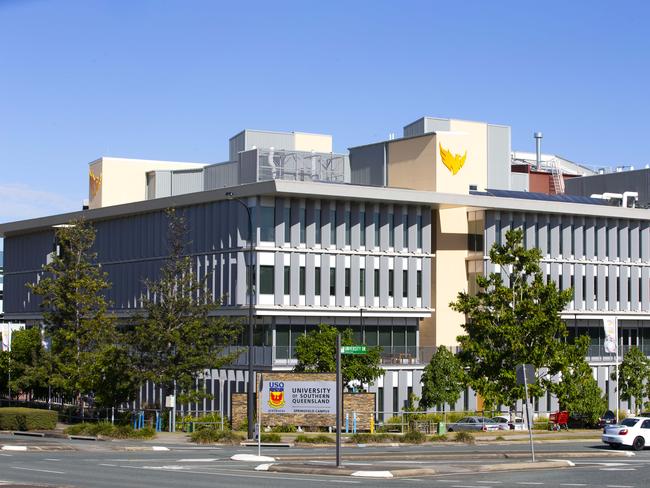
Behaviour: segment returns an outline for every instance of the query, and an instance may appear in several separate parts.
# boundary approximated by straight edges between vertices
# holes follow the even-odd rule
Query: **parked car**
[[[499,430],[525,430],[525,423],[521,417],[514,417],[514,421],[511,421],[508,416],[496,416],[491,419],[498,424]]]
[[[456,422],[448,424],[447,429],[448,432],[468,431],[495,431],[499,430],[498,424],[489,418],[478,416],[471,416],[463,418]]]
[[[611,425],[616,423],[616,417],[615,413],[610,410],[607,410],[599,419],[597,424],[599,428],[603,428],[607,425]]]
[[[638,417],[631,417],[623,420],[618,424],[608,425],[604,426],[604,432],[602,436],[602,441],[613,449],[617,449],[623,446],[629,446],[638,451],[643,449],[646,445],[650,444],[650,418]]]

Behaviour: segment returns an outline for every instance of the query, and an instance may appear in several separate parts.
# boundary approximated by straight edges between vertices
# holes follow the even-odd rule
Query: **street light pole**
[[[253,364],[254,357],[253,352],[254,335],[253,312],[253,250],[254,242],[251,209],[243,200],[234,196],[233,192],[226,192],[226,197],[230,200],[237,201],[247,210],[248,222],[249,259],[248,268],[248,299],[249,303],[248,332],[248,377],[247,400],[247,434],[249,439],[252,439],[254,434],[254,398],[255,386]]]

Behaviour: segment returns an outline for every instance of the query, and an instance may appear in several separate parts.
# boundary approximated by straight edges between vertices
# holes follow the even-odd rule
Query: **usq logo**
[[[467,151],[465,151],[464,155],[456,154],[451,153],[450,151],[442,147],[440,143],[439,144],[440,155],[443,163],[449,170],[455,176],[464,165],[466,160]]]
[[[278,409],[283,407],[285,403],[284,390],[284,382],[269,382],[269,397],[268,404],[271,408]]]
[[[91,170],[89,173],[89,181],[91,198],[95,198],[101,186],[102,178],[101,174],[97,177]]]

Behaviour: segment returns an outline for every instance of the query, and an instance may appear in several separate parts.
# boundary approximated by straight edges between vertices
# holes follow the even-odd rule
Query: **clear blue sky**
[[[532,131],[544,131],[544,149],[590,165],[649,164],[650,98],[650,36],[647,31],[650,9],[647,2],[543,1],[390,2],[386,1],[265,2],[68,0],[0,0],[0,222],[77,209],[87,194],[87,163],[103,155],[216,163],[227,158],[227,138],[245,127],[332,133],[336,150],[381,139],[422,115],[470,119],[512,125],[513,149],[532,150]]]

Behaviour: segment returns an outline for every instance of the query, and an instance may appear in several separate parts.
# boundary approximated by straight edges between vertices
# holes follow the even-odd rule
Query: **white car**
[[[506,416],[496,416],[491,419],[498,424],[500,430],[526,430],[525,425],[523,419],[520,417],[515,417],[514,422],[510,420],[510,418]]]
[[[609,425],[605,425],[602,437],[602,441],[614,449],[620,448],[622,446],[630,446],[635,450],[642,450],[646,445],[650,445],[650,418],[636,417],[632,417],[622,420],[619,424]]]

